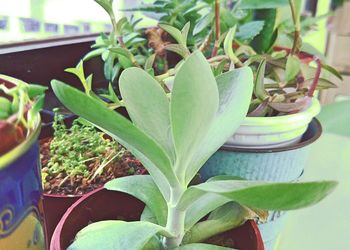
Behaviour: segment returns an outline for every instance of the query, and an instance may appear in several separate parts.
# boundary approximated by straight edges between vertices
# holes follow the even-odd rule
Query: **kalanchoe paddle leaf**
[[[189,183],[198,171],[214,152],[216,152],[226,141],[240,125],[240,121],[245,118],[249,105],[253,89],[253,75],[251,69],[247,67],[243,67],[225,73],[216,77],[217,87],[219,91],[219,107],[214,120],[201,146],[197,150],[197,154],[192,160],[192,162],[186,172],[186,183]]]
[[[333,181],[314,182],[296,183],[268,183],[252,181],[233,181],[228,180],[224,181],[214,181],[205,183],[190,187],[188,190],[187,199],[190,198],[192,191],[198,198],[198,192],[193,190],[194,189],[200,190],[204,192],[213,192],[224,196],[246,206],[256,208],[268,210],[287,210],[296,209],[312,205],[320,201],[324,198],[336,187],[337,183]]]
[[[134,176],[130,176],[123,178],[118,178],[113,180],[106,183],[104,187],[109,190],[119,191],[130,194],[137,198],[145,203],[155,216],[160,226],[165,226],[166,222],[167,214],[167,206],[165,201],[162,195],[153,180],[151,176],[143,175],[136,175]]]
[[[117,141],[130,150],[130,152],[138,158],[149,172],[151,174],[165,197],[169,197],[169,185],[177,185],[177,179],[171,167],[171,162],[163,148],[147,135],[125,118],[119,114],[112,110],[111,110],[99,102],[85,95],[81,92],[58,80],[53,80],[51,83],[53,89],[56,95],[59,99],[66,107],[93,124],[117,140]]]
[[[147,244],[151,238],[158,234],[169,237],[173,236],[165,228],[158,225],[147,222],[134,222],[114,221],[108,220],[106,221],[102,221],[90,224],[78,233],[74,242],[69,246],[68,250],[74,250],[95,249],[99,249],[103,246],[104,249],[143,249]]]
[[[130,68],[122,73],[120,79],[120,91],[129,115],[135,125],[142,130],[148,135],[152,137],[160,145],[164,148],[168,156],[173,162],[175,158],[175,153],[173,147],[173,142],[170,130],[170,119],[169,106],[170,104],[167,96],[163,89],[157,81],[142,69],[136,68]]]

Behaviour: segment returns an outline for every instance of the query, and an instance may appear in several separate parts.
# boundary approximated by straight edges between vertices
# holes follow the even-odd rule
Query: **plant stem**
[[[211,56],[212,57],[216,56],[218,51],[219,45],[219,41],[221,33],[220,28],[220,0],[215,0],[215,41],[213,50]]]
[[[316,71],[315,76],[311,85],[308,91],[308,92],[307,96],[309,97],[313,97],[314,91],[315,91],[320,77],[321,71],[321,66],[322,68],[321,62],[319,58],[316,57],[314,58],[317,65],[317,67]]]
[[[300,16],[299,16],[295,6],[294,0],[289,0],[290,9],[291,9],[292,16],[294,27],[294,35],[293,46],[291,52],[292,55],[297,54],[299,51],[298,45],[300,37]]]
[[[179,210],[176,205],[183,194],[184,190],[183,188],[179,187],[175,188],[171,188],[171,194],[170,201],[168,205],[168,212],[166,228],[175,235],[177,235],[173,238],[164,238],[163,244],[164,244],[165,249],[171,249],[179,246],[181,243],[184,236],[185,211]]]

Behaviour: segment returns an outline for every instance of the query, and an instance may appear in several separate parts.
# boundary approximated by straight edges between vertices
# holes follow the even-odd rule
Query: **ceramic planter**
[[[0,249],[12,250],[23,249],[44,249],[45,245],[43,229],[42,193],[39,153],[39,146],[37,141],[40,131],[40,118],[38,115],[36,123],[36,128],[26,140],[8,152],[0,157],[0,181],[1,185],[0,192]]]
[[[256,180],[278,182],[293,182],[298,181],[303,172],[310,148],[309,146],[320,137],[322,130],[320,123],[314,118],[309,125],[307,130],[302,137],[300,141],[292,145],[275,148],[261,148],[259,149],[239,147],[226,144],[208,160],[200,171],[201,177],[205,180],[213,176],[224,175],[238,176],[250,180]],[[278,220],[283,213],[274,211],[269,213],[269,221],[275,223],[268,223],[260,226],[262,235],[266,249],[272,249],[267,246],[268,243],[276,240],[279,230],[282,226],[282,220]]]
[[[86,195],[73,204],[65,213],[57,226],[53,235],[50,247],[51,250],[62,250],[68,247],[74,239],[75,236],[79,231],[90,223],[105,220],[110,220],[121,219],[129,221],[135,221],[139,219],[145,205],[140,201],[127,194],[114,191],[109,191],[105,189],[98,189]],[[248,221],[246,224],[238,228],[225,233],[225,237],[230,237],[235,243],[235,247],[244,250],[264,250],[263,246],[258,228],[254,221]]]
[[[301,112],[289,115],[270,117],[246,117],[234,135],[228,139],[227,144],[240,147],[253,148],[260,148],[264,149],[269,148],[277,148],[294,144],[299,141],[313,118],[320,112],[320,102],[314,97],[308,108]]]

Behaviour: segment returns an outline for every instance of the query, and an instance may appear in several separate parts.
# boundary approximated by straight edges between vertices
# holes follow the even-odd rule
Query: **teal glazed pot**
[[[45,245],[42,214],[42,192],[39,153],[39,145],[37,140],[40,130],[40,118],[39,115],[36,128],[25,141],[7,153],[0,157],[0,245],[0,249],[12,250],[29,249],[36,249],[40,250],[45,249]]]
[[[310,149],[310,145],[318,139],[322,132],[322,126],[315,117],[310,123],[306,131],[303,135],[301,141],[295,144],[276,148],[262,148],[256,149],[244,148],[225,144],[208,160],[200,171],[201,179],[206,180],[214,176],[221,175],[237,176],[249,180],[267,181],[276,182],[294,182],[298,181],[302,174],[305,167]],[[269,214],[268,222],[259,226],[266,249],[273,249],[273,247],[287,215],[283,212],[277,211],[270,211]]]

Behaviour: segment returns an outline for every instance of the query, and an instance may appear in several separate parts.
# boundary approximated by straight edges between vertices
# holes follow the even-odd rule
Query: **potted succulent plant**
[[[54,121],[52,125],[53,133],[50,129],[46,128],[41,132],[40,148],[42,168],[41,172],[44,192],[43,204],[45,220],[47,242],[49,243],[53,232],[57,224],[69,206],[84,195],[102,186],[110,180],[123,176],[138,174],[145,174],[146,172],[139,161],[120,145],[116,141],[112,140],[105,134],[96,130],[92,125],[79,123],[79,119],[74,119],[68,129],[65,123],[64,116],[55,110]]]
[[[1,185],[0,192],[1,197],[0,206],[0,222],[1,227],[0,234],[0,249],[6,249],[45,248],[45,243],[44,239],[41,198],[42,192],[40,174],[39,153],[39,149],[37,141],[40,131],[40,116],[39,112],[43,104],[45,87],[37,85],[30,85],[20,80],[4,75],[0,75],[0,136],[1,140],[0,147],[0,181]]]
[[[86,225],[76,225],[75,230],[81,230],[76,236],[67,234],[62,220],[56,229],[51,244],[51,249],[62,249],[75,238],[69,249],[91,249],[100,247],[122,249],[229,249],[235,246],[222,247],[202,242],[214,235],[226,231],[243,223],[247,218],[246,214],[236,211],[248,211],[254,218],[259,210],[285,210],[299,208],[313,204],[326,196],[335,186],[335,182],[283,183],[269,183],[258,181],[246,181],[229,176],[216,176],[204,183],[195,185],[188,185],[205,162],[227,139],[238,128],[248,109],[253,87],[253,74],[248,67],[232,70],[215,78],[206,59],[200,51],[188,55],[176,73],[172,92],[170,98],[158,82],[147,72],[139,68],[132,68],[124,70],[119,81],[123,100],[132,122],[112,110],[105,104],[57,80],[52,81],[53,90],[59,99],[67,108],[90,122],[115,139],[138,157],[151,176],[134,176],[118,178],[106,184],[104,188],[129,194],[139,199],[146,204],[145,210],[135,218],[141,217],[141,221],[127,222],[120,220],[104,220],[93,223],[82,229]],[[67,212],[63,220],[78,207],[73,205]]]

